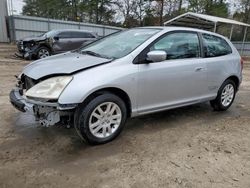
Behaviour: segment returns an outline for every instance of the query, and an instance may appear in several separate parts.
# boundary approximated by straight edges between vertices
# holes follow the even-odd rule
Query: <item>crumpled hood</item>
[[[56,55],[42,59],[33,62],[25,67],[22,73],[36,80],[46,76],[52,75],[63,74],[70,74],[77,71],[89,68],[95,66],[110,62],[112,60],[93,56],[85,54],[81,54],[74,52],[68,52],[62,54]]]
[[[31,37],[26,37],[19,40],[25,42],[34,41],[41,41],[46,39],[46,37],[42,36],[29,36]]]

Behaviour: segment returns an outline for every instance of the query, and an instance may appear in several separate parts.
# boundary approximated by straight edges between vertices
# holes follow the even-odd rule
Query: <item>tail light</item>
[[[242,57],[240,62],[241,64],[241,70],[243,70],[243,67],[244,61]]]

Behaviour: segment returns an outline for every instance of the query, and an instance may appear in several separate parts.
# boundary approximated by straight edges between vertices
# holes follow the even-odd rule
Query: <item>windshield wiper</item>
[[[97,53],[92,51],[87,50],[85,51],[80,51],[80,53],[85,54],[91,55],[94,56],[108,59],[113,59],[109,57],[104,55],[100,54]]]

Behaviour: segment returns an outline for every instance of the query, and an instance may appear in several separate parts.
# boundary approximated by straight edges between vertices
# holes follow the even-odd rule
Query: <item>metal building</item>
[[[20,39],[24,37],[35,35],[40,35],[48,31],[55,29],[73,29],[86,30],[91,31],[96,33],[100,36],[105,36],[115,32],[123,30],[123,28],[104,25],[95,24],[79,22],[69,21],[59,20],[46,18],[38,17],[27,16],[17,15],[13,15],[8,17],[9,25],[10,40],[13,42]]]
[[[244,27],[244,33],[242,33],[243,39],[239,46],[239,41],[237,41],[237,46],[236,46],[239,52],[244,55],[248,55],[248,49],[244,50],[246,42],[248,29],[250,28],[250,25],[245,23],[240,22],[235,20],[218,17],[209,15],[195,13],[191,12],[186,12],[188,13],[183,14],[172,19],[164,23],[165,26],[177,26],[190,27],[203,29],[212,31],[216,33],[217,32],[219,27],[223,24],[229,25],[231,27],[230,29],[230,33],[228,37],[231,41],[236,26],[239,26]]]
[[[0,42],[9,42],[9,41],[7,33],[7,29],[6,20],[8,15],[7,6],[7,1],[5,0],[0,0]]]

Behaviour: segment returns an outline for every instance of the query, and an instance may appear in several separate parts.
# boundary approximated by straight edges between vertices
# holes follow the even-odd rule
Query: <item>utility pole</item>
[[[163,14],[164,4],[164,0],[161,0],[161,4],[160,13],[160,24],[162,27],[163,23]]]
[[[13,1],[11,0],[6,0],[7,4],[8,12],[9,15],[13,15],[14,10],[13,9]]]
[[[11,14],[12,16],[14,11],[13,8],[13,1],[11,0]]]
[[[78,17],[77,10],[77,4],[76,0],[72,0],[72,5],[73,13],[74,21],[75,21],[79,20],[76,18]]]
[[[181,14],[182,5],[183,1],[181,0],[179,0],[178,13]]]

